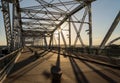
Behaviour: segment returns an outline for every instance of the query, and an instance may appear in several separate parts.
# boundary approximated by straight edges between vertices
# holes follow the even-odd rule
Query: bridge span
[[[5,32],[6,41],[7,45],[0,48],[0,83],[120,83],[120,42],[116,44],[114,43],[120,39],[120,36],[117,34],[116,38],[110,39],[120,20],[120,10],[119,10],[110,27],[105,35],[101,41],[99,45],[96,46],[93,42],[93,32],[92,23],[93,25],[92,16],[92,4],[98,0],[0,0],[0,7],[2,14]]]
[[[9,67],[10,71],[6,73],[8,74],[6,78],[3,82],[4,83],[102,83],[100,82],[107,83],[119,83],[120,81],[120,67],[113,65],[112,64],[108,62],[104,62],[98,59],[98,61],[96,58],[96,60],[86,54],[83,55],[83,54],[75,52],[66,52],[63,50],[61,50],[59,54],[57,50],[48,50],[32,47],[25,47],[20,51],[22,52],[18,53],[17,57],[12,64],[14,64],[15,65],[11,68],[10,69]],[[54,66],[59,66],[61,70],[62,74],[61,78],[58,80],[54,80],[51,72],[51,68]]]

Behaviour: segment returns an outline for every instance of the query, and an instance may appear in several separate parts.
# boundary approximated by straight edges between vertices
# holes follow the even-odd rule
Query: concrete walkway
[[[39,56],[41,57],[37,58],[36,57],[28,48],[24,48],[23,53],[22,51],[21,55],[18,60],[15,64],[15,65],[8,76],[4,82],[5,83],[120,83],[120,70],[110,68],[105,66],[92,63],[84,61],[85,60],[80,60],[73,57],[71,57],[60,55],[60,66],[63,74],[62,75],[61,79],[58,81],[53,80],[52,77],[50,70],[53,65],[56,65],[56,61],[57,61],[58,54],[57,54],[53,52],[46,51],[39,49],[35,49],[39,54]]]

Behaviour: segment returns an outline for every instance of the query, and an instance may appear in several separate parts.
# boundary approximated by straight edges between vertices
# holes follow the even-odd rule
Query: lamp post
[[[51,67],[51,72],[53,80],[53,81],[57,81],[55,80],[59,81],[61,78],[62,72],[60,66],[60,33],[61,29],[59,27],[58,32],[58,55],[56,63],[56,65]]]
[[[60,54],[60,35],[61,29],[59,27],[58,32],[58,57]]]

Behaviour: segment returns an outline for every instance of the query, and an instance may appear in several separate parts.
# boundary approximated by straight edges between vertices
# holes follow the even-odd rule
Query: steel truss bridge
[[[12,72],[17,71],[13,66],[13,65],[20,65],[15,63],[23,60],[18,58],[19,55],[23,56],[25,59],[29,57],[29,53],[25,55],[23,53],[27,51],[34,55],[38,58],[36,61],[41,58],[40,57],[41,55],[47,51],[47,52],[54,53],[58,53],[58,55],[63,55],[67,57],[67,56],[70,57],[70,61],[68,65],[71,63],[76,76],[77,81],[79,82],[72,81],[75,83],[84,83],[89,82],[84,80],[85,79],[76,74],[80,72],[76,72],[75,63],[76,65],[75,60],[71,59],[74,58],[79,59],[83,61],[84,62],[79,64],[81,64],[85,63],[88,67],[92,68],[93,71],[97,72],[104,77],[105,77],[108,82],[110,82],[114,83],[120,82],[120,73],[118,73],[118,72],[120,68],[120,60],[109,56],[101,56],[105,54],[107,46],[109,46],[116,41],[120,40],[120,37],[116,38],[113,40],[109,42],[108,41],[114,30],[118,24],[120,20],[120,11],[118,11],[118,13],[111,26],[103,39],[103,40],[99,46],[99,47],[95,48],[93,45],[92,36],[92,17],[91,4],[96,0],[33,0],[34,4],[31,4],[27,6],[22,7],[21,3],[27,4],[23,1],[27,1],[26,0],[1,0],[1,7],[3,15],[4,24],[6,36],[7,44],[7,49],[9,53],[5,56],[1,58],[0,59],[0,78],[1,82],[9,74],[5,74],[7,73],[13,68]],[[100,71],[93,68],[89,64],[85,62],[94,63],[99,65],[106,66],[109,70],[113,71],[117,71],[118,79],[116,76],[115,80],[111,79],[105,75],[100,73]],[[85,24],[88,28],[86,31],[89,37],[88,38],[88,46],[86,46],[82,38],[82,31],[84,28]],[[56,65],[58,68],[59,72],[56,72],[59,74],[62,69],[60,69],[60,56],[58,56],[56,63]],[[7,83],[11,82],[16,83],[20,81],[18,81],[14,82],[15,78],[14,80],[8,76],[7,80],[4,82]],[[73,29],[75,32],[75,38],[74,40],[72,39],[73,35]],[[50,59],[47,56],[51,57],[47,54],[44,54],[46,59]],[[65,79],[70,83],[70,79],[66,77]],[[31,60],[30,59],[30,63],[24,63],[24,60],[22,65],[26,64],[30,64]],[[79,40],[79,42],[80,48],[77,43]],[[63,43],[62,47],[61,45],[61,40]],[[67,37],[64,36],[66,36],[65,32],[67,32]],[[117,52],[120,51],[120,47],[117,51]],[[64,72],[63,73],[63,77],[65,77]],[[51,56],[55,59],[56,57]],[[75,41],[73,43],[72,45],[72,41]],[[17,73],[16,75],[17,75],[21,73]],[[62,56],[63,60],[65,59]],[[16,79],[20,77],[18,75],[18,77]],[[62,81],[63,83],[66,81]],[[44,49],[44,52],[40,52],[43,51]],[[114,76],[110,76],[113,77],[114,79]],[[57,39],[56,37],[57,34]],[[33,58],[28,58],[31,59]],[[69,67],[68,70],[69,72]],[[35,82],[30,82],[33,83]],[[41,82],[44,83],[46,82]]]

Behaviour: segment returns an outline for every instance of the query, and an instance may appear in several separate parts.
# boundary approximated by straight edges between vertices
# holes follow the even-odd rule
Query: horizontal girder
[[[49,36],[45,34],[50,34],[52,32],[48,31],[41,31],[29,30],[23,30],[23,34],[21,34],[25,37],[29,37],[27,36],[31,37],[35,36],[37,37],[44,36],[42,37],[47,36]]]
[[[26,17],[21,17],[21,19],[25,19],[36,20],[41,21],[39,20],[46,21],[59,21],[59,22],[63,20],[55,19],[43,18],[38,18]],[[87,22],[75,21],[67,21],[65,22],[69,22],[80,23],[85,23],[90,24]]]
[[[34,25],[47,26],[53,26],[53,27],[57,25],[55,24],[50,24],[44,23],[40,23],[28,22],[22,22],[23,25]]]
[[[46,7],[52,7],[52,5],[57,6],[62,6],[64,5],[62,4],[67,5],[80,4],[76,1],[67,1],[65,2],[61,2],[64,4],[59,3],[55,3],[49,4],[45,5],[47,4],[43,5]],[[41,5],[38,5],[36,6],[25,7],[23,8],[30,9],[38,9],[42,7]]]
[[[68,14],[66,13],[61,12],[49,11],[37,10],[33,9],[35,10],[31,9],[27,9],[21,8],[20,11],[24,13],[27,13],[25,12],[30,13],[34,13],[45,14],[49,14],[58,15],[62,16]]]

